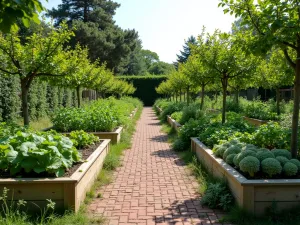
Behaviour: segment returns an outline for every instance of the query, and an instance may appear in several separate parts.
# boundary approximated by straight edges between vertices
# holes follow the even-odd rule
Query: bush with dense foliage
[[[242,109],[244,115],[248,117],[264,120],[279,120],[279,117],[276,112],[276,108],[274,100],[270,100],[269,102],[264,102],[257,100],[253,100],[255,101],[248,101],[248,103],[243,110]]]
[[[280,163],[277,159],[271,158],[266,158],[268,159],[264,159],[261,163],[261,167],[262,171],[270,177],[274,176],[275,175],[280,174],[282,171],[282,167]]]
[[[226,184],[227,183],[222,182],[219,182],[215,183],[209,183],[207,188],[204,194],[201,199],[201,203],[208,206],[210,208],[214,208],[212,209],[219,208],[224,210],[228,210],[233,205],[234,201],[233,197],[229,189]]]
[[[183,109],[186,105],[186,103],[185,102],[182,102],[178,103],[174,103],[170,104],[166,107],[165,108],[160,115],[160,119],[164,122],[167,121],[167,116],[173,114],[174,112],[178,112],[183,110]]]
[[[178,122],[179,121],[181,120],[183,113],[182,111],[178,111],[180,112],[175,112],[171,114],[171,118]],[[182,123],[181,125],[183,125]]]
[[[259,171],[260,166],[260,162],[256,157],[252,156],[247,156],[241,160],[239,164],[239,168],[244,172],[249,173],[250,176],[253,177],[255,173]]]
[[[198,120],[191,119],[184,125],[182,126],[178,134],[178,139],[180,139],[182,144],[180,146],[184,147],[180,150],[186,150],[190,145],[190,138],[192,137],[196,137],[205,130],[206,126],[208,125],[210,121],[209,118],[205,117],[202,118]]]

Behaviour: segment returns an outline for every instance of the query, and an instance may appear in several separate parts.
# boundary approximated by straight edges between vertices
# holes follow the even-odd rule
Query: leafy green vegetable
[[[48,175],[59,177],[64,175],[65,171],[71,167],[75,163],[81,161],[81,155],[73,145],[73,142],[68,138],[53,131],[47,132],[34,133],[29,131],[25,132],[19,130],[14,134],[0,141],[0,170],[9,172],[13,176],[19,175],[23,173],[31,173],[33,172],[38,174],[44,172]]]
[[[99,138],[96,136],[92,134],[87,133],[82,130],[78,131],[73,131],[70,133],[70,137],[75,147],[79,148],[83,148],[84,147],[95,143],[99,141]]]

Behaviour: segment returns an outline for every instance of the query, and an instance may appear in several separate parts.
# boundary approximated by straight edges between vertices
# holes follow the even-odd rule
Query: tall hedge
[[[35,120],[43,117],[51,115],[57,108],[61,107],[72,106],[76,106],[77,102],[77,98],[75,90],[63,87],[59,87],[51,85],[45,82],[46,81],[35,80],[31,86],[29,93],[29,108],[30,116],[31,120]],[[0,74],[0,121],[14,121],[19,118],[21,118],[22,112],[21,105],[20,86],[20,82],[18,77],[12,77],[4,76]]]
[[[20,111],[21,100],[20,97],[20,91],[19,78],[15,77],[8,78],[0,75],[0,121],[5,120],[11,120],[19,115]]]
[[[131,96],[139,98],[143,102],[145,106],[152,106],[157,98],[163,97],[163,96],[157,93],[155,89],[161,82],[167,79],[167,76],[161,75],[153,75],[149,76],[118,76],[119,79],[123,79],[130,83],[134,83],[133,84],[136,89],[135,93]]]

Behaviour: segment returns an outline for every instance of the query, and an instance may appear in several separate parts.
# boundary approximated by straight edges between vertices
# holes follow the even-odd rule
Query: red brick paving
[[[220,211],[215,211],[207,208],[201,205],[197,192],[198,184],[193,176],[189,174],[183,161],[181,161],[174,151],[170,150],[170,145],[167,141],[167,136],[160,131],[161,127],[157,118],[154,112],[151,108],[144,108],[142,114],[141,118],[138,122],[136,132],[133,137],[133,144],[130,150],[125,151],[122,167],[118,168],[114,175],[114,183],[104,187],[99,190],[103,197],[102,199],[94,199],[89,206],[89,210],[92,215],[96,217],[102,215],[107,218],[107,224],[111,225],[116,224],[181,224],[197,224],[201,225],[220,224],[217,219],[224,214]]]

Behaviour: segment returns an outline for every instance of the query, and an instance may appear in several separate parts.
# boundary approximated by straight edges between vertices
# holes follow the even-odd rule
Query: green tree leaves
[[[17,25],[17,19],[20,19],[21,23],[27,27],[29,27],[30,21],[37,23],[41,22],[40,21],[38,17],[38,13],[40,13],[44,9],[40,1],[38,0],[25,0],[19,1],[7,0],[3,0],[1,1],[0,2],[0,30],[5,33],[9,33],[8,32],[13,30],[17,30],[18,26]]]

